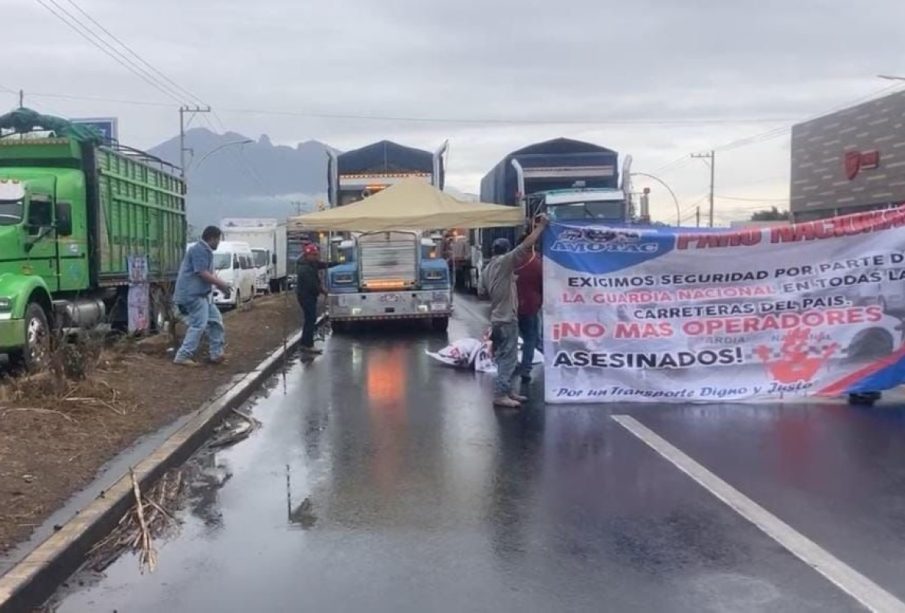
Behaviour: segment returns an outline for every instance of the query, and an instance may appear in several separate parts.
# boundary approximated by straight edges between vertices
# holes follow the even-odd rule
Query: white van
[[[231,285],[232,289],[229,298],[225,298],[223,294],[215,287],[213,291],[213,302],[220,307],[236,307],[245,302],[252,300],[255,294],[255,279],[256,271],[252,252],[248,243],[221,241],[213,256],[214,274]]]

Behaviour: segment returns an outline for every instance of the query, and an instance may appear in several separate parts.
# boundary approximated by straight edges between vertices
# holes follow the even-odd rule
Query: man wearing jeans
[[[224,362],[224,349],[225,333],[221,314],[211,300],[212,286],[217,286],[227,298],[230,293],[230,286],[213,273],[213,253],[219,245],[222,234],[219,228],[210,225],[204,229],[201,240],[189,247],[182,262],[176,283],[174,299],[178,312],[186,322],[187,330],[184,340],[174,359],[175,364],[185,366],[197,366],[194,357],[203,335],[207,332],[210,355],[209,361],[215,365]]]
[[[509,241],[503,238],[495,240],[492,246],[493,257],[484,270],[482,277],[482,293],[489,296],[491,304],[492,343],[498,370],[494,393],[494,406],[505,408],[519,408],[526,398],[515,393],[512,389],[511,383],[518,365],[517,347],[519,334],[517,309],[518,301],[515,273],[516,265],[536,242],[546,227],[547,221],[545,217],[540,217],[533,231],[515,249],[511,249]]]
[[[530,383],[535,354],[539,340],[540,332],[540,320],[539,315],[542,303],[543,291],[542,268],[540,257],[532,246],[516,266],[515,272],[517,279],[518,307],[518,321],[519,333],[523,342],[521,361],[519,370],[522,383]]]

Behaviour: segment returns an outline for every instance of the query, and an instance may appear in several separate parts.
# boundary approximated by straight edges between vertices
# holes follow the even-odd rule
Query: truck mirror
[[[56,202],[56,229],[58,236],[72,236],[72,221],[71,204],[67,202]]]

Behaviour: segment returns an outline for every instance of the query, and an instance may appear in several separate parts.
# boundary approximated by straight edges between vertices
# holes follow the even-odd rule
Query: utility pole
[[[700,227],[701,218],[700,211],[700,206],[696,206],[696,227]]]
[[[186,152],[192,150],[185,147],[185,114],[190,113],[193,115],[199,113],[208,113],[212,111],[210,106],[205,107],[184,105],[179,108],[180,122],[180,165],[182,178],[185,178],[185,169],[186,165],[185,156]]]
[[[19,93],[19,108],[24,108],[24,90],[20,88]]]
[[[701,154],[691,154],[691,158],[707,160],[710,168],[710,180],[709,203],[709,225],[712,229],[714,225],[714,198],[715,176],[715,151],[711,150],[710,152]]]

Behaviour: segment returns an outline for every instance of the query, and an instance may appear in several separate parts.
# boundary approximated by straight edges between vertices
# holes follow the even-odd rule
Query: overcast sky
[[[642,0],[633,2],[498,0],[441,2],[418,0],[254,0],[3,0],[3,65],[0,88],[26,91],[26,106],[67,116],[118,116],[121,142],[148,148],[178,132],[177,101],[131,73],[80,37],[40,4],[65,9],[87,23],[73,2],[155,67],[218,112],[211,124],[257,138],[263,132],[284,145],[315,138],[345,150],[384,138],[431,150],[450,139],[449,184],[476,193],[481,176],[509,151],[543,139],[562,136],[588,140],[634,156],[634,170],[657,173],[676,190],[686,223],[692,223],[695,204],[705,204],[709,172],[702,161],[688,159],[690,153],[717,148],[717,221],[744,217],[764,204],[784,205],[788,195],[788,131],[792,123],[874,95],[892,84],[874,77],[879,73],[905,74],[901,27],[905,20],[903,0]],[[652,183],[654,218],[675,220],[675,207],[662,188]],[[308,116],[304,114],[396,117],[382,120]],[[757,135],[752,144],[724,147],[728,143]],[[8,108],[17,103],[13,93],[0,93]],[[100,98],[87,101],[38,94]],[[448,120],[406,122],[402,118]]]

